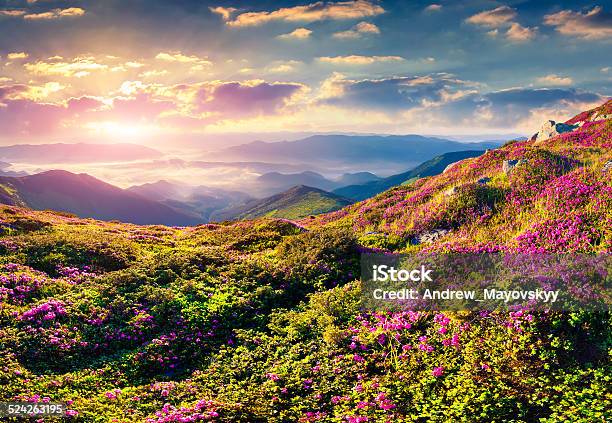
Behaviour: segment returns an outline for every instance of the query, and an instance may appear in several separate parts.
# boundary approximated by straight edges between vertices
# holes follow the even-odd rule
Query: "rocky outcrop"
[[[591,121],[595,121],[611,119],[612,118],[612,114],[607,113],[609,114],[598,112],[596,112],[591,116],[589,120]]]
[[[444,196],[448,197],[456,195],[459,191],[458,187],[451,187],[444,192]]]
[[[572,131],[579,127],[578,125],[571,125],[563,123],[557,123],[552,120],[547,120],[542,126],[539,132],[535,136],[535,145],[548,139],[563,133]]]
[[[517,159],[513,160],[504,160],[503,162],[502,169],[504,173],[508,175],[512,172],[512,170],[519,166],[526,164],[529,161],[526,159]]]
[[[445,168],[442,173],[444,174],[456,165],[461,162],[461,160],[459,161],[448,164]]]
[[[430,244],[435,242],[446,235],[450,232],[448,229],[433,229],[433,230],[422,233],[413,238],[413,244]]]

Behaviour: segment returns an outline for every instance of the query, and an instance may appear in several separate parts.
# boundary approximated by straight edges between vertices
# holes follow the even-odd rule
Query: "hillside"
[[[612,159],[610,131],[612,126],[611,114],[612,101],[595,110],[568,121],[581,124],[574,130],[540,141],[533,140],[512,142],[475,158],[464,160],[440,175],[420,179],[413,184],[396,187],[377,196],[314,220],[303,221],[309,226],[326,225],[349,227],[358,234],[370,233],[365,243],[396,249],[420,250],[419,240],[433,234],[444,235],[427,248],[438,250],[483,251],[511,250],[532,252],[553,251],[568,251],[579,252],[606,251],[611,247],[612,203],[609,173]],[[590,116],[607,116],[607,119],[591,121]]]
[[[471,151],[452,152],[443,154],[421,164],[413,169],[406,172],[377,180],[368,182],[361,184],[348,185],[334,190],[332,192],[339,195],[356,200],[363,200],[380,193],[394,186],[400,185],[409,181],[413,181],[419,178],[436,175],[442,173],[449,165],[464,159],[481,155],[485,151]]]
[[[90,217],[103,220],[114,220],[142,224],[193,225],[202,221],[195,216],[178,211],[168,206],[106,183],[86,174],[75,174],[64,171],[49,171],[33,175],[20,177],[0,177],[0,203],[4,204],[24,206],[37,210],[43,210],[47,209],[68,212],[81,217]]]
[[[302,185],[297,185],[281,193],[263,199],[253,200],[249,201],[243,205],[218,212],[212,214],[211,219],[212,221],[255,219],[261,217],[267,217],[291,219],[299,219],[311,215],[319,214],[337,210],[351,203],[351,201],[337,195],[315,188]]]
[[[375,197],[327,214],[295,222],[269,218],[186,227],[144,226],[87,220],[12,206],[0,206],[0,400],[33,402],[67,401],[67,421],[174,422],[320,422],[324,423],[445,422],[604,422],[610,420],[612,320],[609,308],[594,311],[587,308],[533,310],[528,307],[492,311],[364,310],[362,284],[359,278],[362,252],[453,252],[461,259],[464,253],[521,252],[527,261],[550,251],[572,260],[582,253],[612,253],[612,101],[586,115],[574,130],[543,140],[513,142],[457,164],[444,173],[392,188]],[[610,274],[579,265],[576,289],[590,295],[587,284],[592,278],[609,283]],[[566,276],[564,269],[554,264],[542,279],[545,285]]]

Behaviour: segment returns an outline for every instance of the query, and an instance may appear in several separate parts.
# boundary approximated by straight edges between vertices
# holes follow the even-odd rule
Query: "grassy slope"
[[[337,210],[351,203],[351,201],[337,195],[315,188],[304,186],[295,186],[286,191],[261,200],[253,200],[244,206],[237,209],[229,214],[223,214],[224,220],[237,219],[242,220],[263,217],[270,217],[292,219],[299,219],[311,215],[319,214]]]
[[[311,231],[287,221],[264,219],[220,225],[203,225],[185,229],[110,223],[4,206],[0,215],[0,399],[71,401],[75,421],[166,422],[170,421],[321,422],[450,421],[604,421],[610,417],[610,314],[571,313],[432,316],[428,313],[367,314],[359,310],[358,259],[363,244],[385,246],[398,250],[424,247],[408,245],[411,237],[421,231],[446,225],[452,234],[427,248],[439,249],[552,248],[558,251],[610,251],[610,180],[602,171],[603,162],[610,159],[611,122],[601,122],[534,148],[530,143],[515,143],[464,163],[446,174],[424,179],[408,187],[395,188],[372,199],[308,222]],[[527,157],[532,165],[508,178],[501,174],[502,159]],[[588,224],[589,231],[576,223],[567,234],[559,220],[574,222],[577,215]],[[484,189],[472,183],[483,174],[493,179]],[[460,187],[455,197],[441,195],[451,185]],[[547,227],[560,230],[553,235],[563,243],[549,241]]]

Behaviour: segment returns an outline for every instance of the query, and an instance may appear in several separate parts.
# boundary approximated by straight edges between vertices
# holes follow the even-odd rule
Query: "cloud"
[[[0,9],[0,16],[13,17],[19,17],[25,15],[26,13],[25,11],[21,10],[2,9],[1,11]]]
[[[10,60],[15,60],[24,59],[30,56],[29,55],[29,54],[25,52],[12,52],[8,54],[7,57]]]
[[[571,10],[565,10],[552,14],[544,15],[544,25],[554,26],[557,31],[563,35],[574,36],[585,39],[602,39],[612,37],[612,14],[603,11],[602,7],[598,6],[585,13],[575,12]]]
[[[202,58],[194,55],[186,55],[180,52],[159,52],[155,57],[156,59],[167,62],[171,63],[186,64],[190,65],[190,72],[200,72],[212,66],[212,62],[206,58]]]
[[[338,64],[349,65],[366,65],[383,62],[393,62],[404,61],[405,59],[401,57],[397,56],[373,56],[351,55],[346,56],[324,57],[319,57],[318,60],[324,63]]]
[[[310,30],[306,28],[298,28],[293,31],[289,33],[280,35],[277,37],[280,39],[305,39],[309,38],[313,31]]]
[[[223,7],[219,6],[220,7],[209,7],[209,10],[213,13],[220,15],[224,21],[228,21],[233,13],[239,9],[237,9],[232,7],[228,8]]]
[[[603,102],[604,98],[596,93],[563,88],[513,88],[483,94],[475,93],[442,105],[431,112],[438,113],[447,121],[456,126],[471,125],[482,127],[509,128],[524,128],[535,131],[544,120],[549,119],[559,120],[563,117],[568,117],[595,104]]]
[[[333,34],[333,38],[346,39],[355,39],[360,37],[365,34],[380,34],[380,29],[375,24],[363,21],[354,26],[350,29],[345,31],[337,32]]]
[[[494,9],[481,12],[474,15],[466,19],[466,22],[476,25],[494,28],[509,25],[513,19],[517,16],[516,10],[508,6],[501,6]]]
[[[289,60],[287,61],[275,61],[265,68],[265,71],[269,73],[288,73],[296,71],[299,66],[303,65],[303,62],[294,60]]]
[[[350,1],[332,2],[328,2],[320,1],[306,5],[282,8],[273,11],[251,12],[242,13],[238,15],[233,19],[229,17],[225,20],[227,25],[237,27],[255,26],[274,21],[301,22],[312,22],[324,20],[333,20],[356,19],[374,16],[384,13],[385,10],[380,6],[368,0],[348,0]],[[220,13],[224,18],[226,14]]]
[[[184,86],[176,88],[180,91],[191,90],[193,94],[192,103],[198,113],[213,113],[218,119],[277,114],[298,97],[306,92],[307,88],[301,83],[267,82],[256,80],[237,82],[217,81],[197,84],[189,87]]]
[[[449,74],[438,74],[418,76],[355,80],[347,79],[341,74],[336,74],[323,83],[318,101],[325,104],[338,105],[345,107],[354,107],[362,110],[366,109],[383,110],[388,112],[395,113],[426,105],[430,105],[463,95],[472,87],[470,83],[460,80]]]
[[[74,98],[65,102],[53,103],[45,101],[45,97],[52,93],[65,88],[54,81],[41,86],[18,84],[6,86],[0,86],[0,125],[3,129],[3,136],[12,136],[47,135],[62,128],[63,124],[67,121],[75,118],[81,113],[103,105],[98,100],[82,98],[78,99]]]
[[[559,76],[555,74],[550,74],[545,76],[537,78],[537,82],[541,84],[547,85],[551,85],[568,86],[573,84],[572,78]]]
[[[94,71],[108,70],[108,65],[97,62],[94,57],[75,57],[71,62],[62,61],[62,59],[49,61],[38,61],[34,63],[26,63],[24,66],[28,72],[38,75],[56,75],[67,77],[76,77],[78,78],[87,76]]]
[[[536,37],[537,33],[537,27],[530,28],[528,27],[524,27],[518,23],[513,22],[509,28],[506,33],[506,38],[511,41],[518,42],[523,42],[531,40]]]
[[[84,9],[76,7],[70,7],[72,8],[61,9],[57,8],[47,12],[38,13],[30,14],[26,14],[22,17],[27,20],[49,20],[62,18],[67,17],[77,17],[82,16],[86,13]]]
[[[442,9],[442,5],[438,4],[431,4],[428,6],[423,9],[427,12],[432,12],[439,11]]]

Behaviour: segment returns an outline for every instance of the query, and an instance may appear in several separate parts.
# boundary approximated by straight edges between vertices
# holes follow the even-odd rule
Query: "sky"
[[[111,0],[0,0],[0,144],[97,138],[108,140],[160,136],[166,139],[225,133],[325,132],[453,134],[534,133],[545,119],[562,119],[606,100],[612,93],[612,3],[608,1],[587,2],[575,1],[391,1],[357,0],[320,2],[297,1]]]

